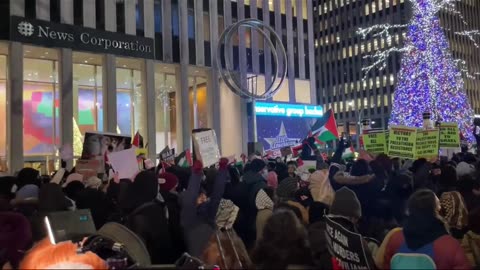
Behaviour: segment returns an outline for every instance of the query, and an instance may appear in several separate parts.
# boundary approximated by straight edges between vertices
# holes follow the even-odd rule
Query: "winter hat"
[[[98,177],[94,176],[92,176],[86,181],[85,186],[87,188],[97,189],[101,186],[102,182]]]
[[[321,202],[326,204],[330,206],[333,201],[335,196],[335,192],[331,186],[330,182],[328,177],[329,175],[327,170],[319,170],[310,175],[310,180],[309,178],[310,183],[309,188],[314,201],[317,202]]]
[[[68,184],[74,181],[84,182],[83,181],[83,175],[82,175],[78,173],[73,173],[71,174],[67,177],[66,182],[61,186],[65,188]]]
[[[468,214],[463,197],[458,191],[454,191],[452,192],[447,192],[443,193],[440,199],[440,203],[442,207],[441,214],[445,219],[450,227],[458,229],[464,229],[468,224]]]
[[[337,215],[346,217],[350,217],[359,219],[362,215],[361,205],[355,193],[350,189],[346,187],[343,187],[335,192],[335,197],[331,206],[330,211],[330,215]]]
[[[263,160],[259,159],[254,159],[250,164],[250,170],[256,173],[261,172],[264,168],[265,170],[266,164]]]
[[[168,192],[175,188],[178,184],[179,181],[177,176],[171,173],[166,172],[159,175],[160,192],[161,191],[163,191]]]
[[[39,190],[38,186],[31,184],[29,184],[24,186],[19,190],[18,190],[16,194],[15,201],[20,201],[27,200],[38,199]]]
[[[460,162],[457,166],[456,168],[457,176],[460,177],[467,175],[472,175],[474,172],[475,174],[475,169],[474,165],[466,163],[467,162]]]
[[[20,214],[9,212],[0,212],[0,249],[5,253],[1,255],[12,264],[14,270],[17,268],[19,263],[24,255],[24,251],[28,250],[32,242],[32,233],[28,219],[24,216]]]
[[[278,186],[276,192],[277,196],[281,199],[292,199],[295,197],[295,193],[299,188],[299,184],[297,180],[297,179],[289,177],[281,182]]]
[[[271,171],[268,173],[267,180],[267,185],[275,189],[278,187],[278,177],[276,173],[277,172]]]

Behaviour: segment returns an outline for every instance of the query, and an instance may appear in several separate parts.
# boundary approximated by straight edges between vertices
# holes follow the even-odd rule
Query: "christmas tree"
[[[76,121],[74,117],[73,119],[73,149],[74,155],[75,157],[79,157],[82,155],[83,147],[83,137]]]
[[[461,70],[458,65],[459,61],[454,59],[450,50],[448,41],[439,20],[438,13],[442,10],[448,10],[460,14],[455,8],[455,1],[447,0],[409,0],[412,7],[412,17],[407,25],[379,25],[358,31],[365,39],[370,33],[374,37],[390,37],[389,31],[395,29],[406,28],[406,39],[402,48],[391,48],[364,57],[373,60],[372,64],[364,69],[367,73],[378,65],[381,69],[385,67],[385,60],[393,51],[402,53],[401,66],[394,94],[390,125],[404,125],[414,127],[421,127],[423,123],[422,113],[430,112],[432,121],[449,122],[457,122],[461,132],[464,137],[473,143],[473,137],[471,133],[474,113],[470,105],[464,89],[464,84]],[[473,42],[476,31],[459,32],[459,35],[468,35]],[[465,25],[469,24],[462,19]]]

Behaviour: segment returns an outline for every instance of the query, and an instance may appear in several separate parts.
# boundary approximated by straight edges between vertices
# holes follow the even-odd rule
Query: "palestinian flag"
[[[350,148],[345,149],[342,155],[342,159],[350,159],[355,157],[355,148],[354,150],[353,146],[348,147]]]
[[[184,168],[191,167],[193,164],[191,153],[189,149],[187,149],[187,150],[179,154],[179,156],[175,158],[175,159],[177,166],[184,167]]]
[[[340,137],[339,136],[333,110],[329,109],[324,115],[321,119],[317,120],[317,122],[312,126],[311,131],[314,137],[315,136],[319,141],[323,142],[326,142],[338,139]]]

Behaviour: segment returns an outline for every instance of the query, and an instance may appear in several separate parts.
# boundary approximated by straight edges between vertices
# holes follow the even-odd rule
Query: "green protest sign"
[[[460,140],[458,124],[456,123],[441,123],[440,128],[440,148],[459,148],[460,146]]]
[[[391,126],[389,134],[388,152],[389,156],[394,157],[409,159],[415,159],[415,153],[416,137],[417,129],[404,126]]]
[[[416,138],[416,158],[425,158],[427,159],[438,156],[439,144],[439,129],[432,129],[430,130],[418,130]]]
[[[387,143],[386,134],[384,130],[367,130],[369,131],[365,131],[365,132],[362,136],[363,141],[365,150],[370,153],[374,154],[378,154],[387,153]]]

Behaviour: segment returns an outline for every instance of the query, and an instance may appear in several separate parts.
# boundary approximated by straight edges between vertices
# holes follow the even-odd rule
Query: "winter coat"
[[[437,269],[471,269],[470,264],[460,244],[456,239],[449,235],[446,234],[434,240],[433,245],[434,257],[433,259],[436,265]],[[390,269],[390,264],[391,260],[405,241],[404,233],[403,230],[397,230],[391,235],[389,239],[386,239],[387,243],[385,249],[383,264],[382,269]]]
[[[465,235],[461,243],[461,247],[462,247],[468,260],[472,266],[476,269],[480,269],[480,235],[475,233],[471,231],[470,231],[465,234]]]
[[[262,209],[257,212],[256,221],[256,235],[257,241],[261,238],[263,231],[263,230],[268,219],[272,216],[273,212],[273,210],[271,209]]]
[[[184,232],[184,237],[188,253],[193,256],[198,257],[202,254],[211,236],[215,231],[215,219],[218,208],[225,189],[225,182],[227,174],[226,170],[220,170],[217,175],[214,185],[213,191],[208,201],[197,207],[197,199],[200,192],[201,181],[202,175],[192,173],[188,185],[188,187],[181,197],[181,204],[182,208],[181,213],[181,222]]]
[[[178,260],[181,256],[186,250],[183,232],[180,221],[181,209],[178,195],[170,192],[161,192],[160,193],[164,200],[168,211],[168,222],[169,230],[173,243],[174,243],[172,253],[172,258],[176,257]]]
[[[325,235],[326,231],[326,225],[324,221],[319,221],[309,225],[308,232],[314,265],[319,269],[332,269],[332,257],[328,249]]]

